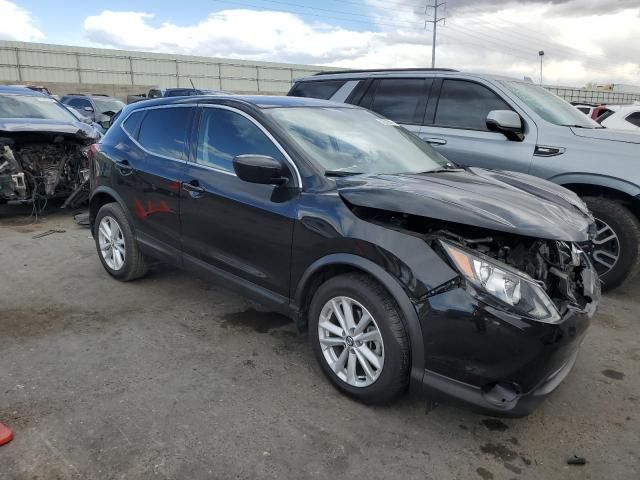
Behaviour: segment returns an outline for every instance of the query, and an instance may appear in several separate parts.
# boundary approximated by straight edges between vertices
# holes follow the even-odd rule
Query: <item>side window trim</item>
[[[301,175],[297,166],[286,151],[267,129],[259,122],[250,115],[239,109],[230,106],[217,104],[198,104],[200,113],[205,108],[213,108],[231,111],[244,117],[256,126],[272,143],[281,153],[291,168],[294,179],[295,187],[302,188],[303,184]],[[192,165],[231,175],[236,176],[235,172],[222,169],[207,165],[195,162],[195,153],[194,153]],[[199,136],[199,130],[203,121],[201,121],[202,116],[199,112],[198,117],[198,136],[195,138],[197,143]],[[197,151],[197,145],[195,145],[194,151]]]
[[[188,160],[168,156],[156,153],[149,150],[139,143],[138,139],[132,137],[130,133],[124,128],[123,123],[135,112],[144,111],[144,115],[137,129],[138,130],[137,134],[139,135],[140,128],[147,115],[147,111],[151,110],[173,108],[191,108],[192,112],[187,130],[190,131],[193,123],[193,110],[195,110],[196,105],[192,104],[183,104],[181,105],[162,105],[147,107],[140,109],[133,110],[120,122],[119,127],[135,145],[146,153],[155,156],[181,163],[187,163]],[[188,148],[185,151],[185,157],[188,158]],[[185,143],[188,139],[188,135],[185,135]]]
[[[435,107],[432,123],[429,126],[440,128],[447,128],[451,129],[475,131],[479,132],[494,133],[484,129],[466,128],[455,126],[439,125],[435,123],[435,119],[438,108],[444,80],[448,80],[472,83],[476,84],[488,90],[508,106],[510,110],[516,112],[522,117],[516,110],[508,100],[508,97],[503,96],[490,86],[472,79],[460,78],[450,78],[446,77],[441,79],[439,88],[437,94],[437,100]]]

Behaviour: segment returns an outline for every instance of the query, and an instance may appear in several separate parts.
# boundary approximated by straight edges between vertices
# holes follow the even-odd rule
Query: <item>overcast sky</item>
[[[0,39],[4,39],[139,50],[360,68],[430,66],[432,26],[424,27],[424,20],[432,15],[432,9],[424,10],[428,0],[190,0],[181,3],[140,0],[97,2],[75,0],[65,1],[64,7],[45,0],[0,1]],[[545,50],[543,75],[545,83],[580,86],[588,82],[604,82],[640,84],[640,0],[553,0],[549,1],[467,0],[450,0],[439,11],[447,20],[438,26],[437,66],[496,73],[539,80],[539,50]]]

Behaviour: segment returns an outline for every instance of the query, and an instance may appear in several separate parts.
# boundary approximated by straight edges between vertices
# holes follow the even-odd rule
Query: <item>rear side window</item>
[[[378,81],[373,100],[369,108],[374,111],[399,123],[420,123],[422,120],[422,114],[426,105],[427,87],[431,85],[432,80],[418,79],[387,79]]]
[[[640,112],[635,112],[626,117],[626,121],[638,127],[640,127]]]
[[[144,110],[140,110],[132,113],[123,123],[123,127],[132,137],[137,138],[138,129],[143,116],[144,116]]]
[[[185,150],[185,146],[187,133],[187,129],[192,109],[187,107],[178,107],[176,108],[171,108],[149,109],[146,114],[142,123],[138,137],[138,142],[146,149],[155,154],[182,160],[186,159]]]
[[[289,93],[289,96],[303,97],[329,100],[346,82],[346,80],[334,80],[328,81],[297,82]]]
[[[442,86],[436,112],[435,123],[438,126],[477,130],[488,130],[486,123],[486,117],[491,110],[512,110],[506,103],[493,92],[484,86],[474,82],[444,79]]]
[[[282,154],[272,141],[252,122],[240,114],[225,109],[213,108],[203,108],[199,134],[197,153],[197,163],[209,166],[226,171],[233,171],[232,161],[235,156],[250,154],[264,155],[282,159]]]

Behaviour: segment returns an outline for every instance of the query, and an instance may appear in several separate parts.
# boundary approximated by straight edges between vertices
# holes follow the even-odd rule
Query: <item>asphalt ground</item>
[[[572,373],[551,397],[529,417],[518,419],[493,419],[450,403],[428,408],[426,399],[413,395],[386,406],[366,407],[340,395],[326,380],[314,360],[307,337],[299,335],[288,318],[270,313],[219,286],[166,266],[157,266],[147,278],[127,284],[112,280],[101,267],[87,229],[77,226],[68,212],[54,212],[39,220],[0,212],[0,421],[14,430],[15,440],[0,448],[0,479],[301,479],[305,478],[432,479],[640,479],[640,282],[631,283],[605,296]],[[567,465],[567,458],[575,454],[587,460],[584,466]],[[36,239],[32,236],[52,229],[66,230]]]

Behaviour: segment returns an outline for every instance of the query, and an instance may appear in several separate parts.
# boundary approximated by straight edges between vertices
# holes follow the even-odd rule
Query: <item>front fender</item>
[[[411,377],[412,383],[421,384],[424,371],[424,350],[422,330],[416,305],[412,302],[398,280],[381,267],[370,260],[353,254],[341,253],[327,255],[317,260],[308,267],[298,283],[295,295],[295,304],[299,306],[303,304],[305,291],[310,281],[316,273],[325,267],[335,265],[350,266],[363,271],[370,275],[383,285],[393,297],[401,310],[410,341],[411,349]]]

